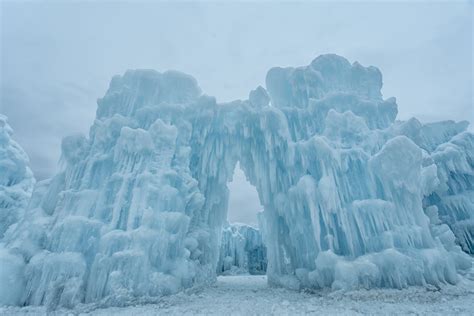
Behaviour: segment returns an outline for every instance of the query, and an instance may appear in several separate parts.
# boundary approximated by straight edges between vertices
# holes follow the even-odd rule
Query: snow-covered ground
[[[402,290],[391,289],[363,290],[344,292],[297,292],[282,288],[274,288],[267,285],[266,276],[252,276],[248,275],[230,276],[221,276],[216,283],[208,287],[202,287],[193,288],[181,293],[162,298],[151,304],[126,307],[112,307],[101,309],[94,305],[80,305],[74,310],[60,310],[47,315],[127,315],[240,315],[291,315],[312,314],[335,315],[387,314],[436,315],[474,315],[474,274],[470,273],[469,280],[465,279],[457,286],[444,286],[439,290],[435,288],[413,287]],[[27,307],[23,308],[0,308],[0,315],[45,315],[47,310],[43,307]]]

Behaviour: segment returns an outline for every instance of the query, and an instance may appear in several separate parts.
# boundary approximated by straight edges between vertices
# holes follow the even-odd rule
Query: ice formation
[[[431,153],[427,158],[428,162],[436,164],[441,185],[428,196],[424,200],[425,207],[428,215],[437,213],[442,221],[450,226],[463,250],[474,255],[474,173],[473,169],[474,163],[474,134],[465,132],[456,134],[457,131],[465,129],[467,125],[464,121],[462,124],[451,122],[442,122],[440,123],[430,124],[429,133],[432,134],[434,129],[436,134],[445,136],[435,144],[440,144]],[[426,135],[421,134],[426,139]]]
[[[30,170],[28,157],[24,151],[12,138],[13,132],[4,115],[0,114],[0,305],[4,304],[15,305],[21,303],[18,299],[22,287],[15,287],[15,283],[19,282],[23,279],[22,270],[24,264],[22,259],[11,255],[4,249],[1,242],[5,235],[13,230],[18,222],[23,218],[25,209],[31,196],[35,182],[32,171]]]
[[[7,122],[7,118],[0,113],[0,208],[0,241],[9,228],[20,220],[31,196],[35,182],[32,171],[29,167],[29,160],[27,155],[21,147],[11,138],[13,131]]]
[[[217,266],[217,273],[224,275],[247,274],[265,274],[267,265],[266,252],[266,248],[263,243],[262,236],[259,230],[249,225],[237,223],[233,223],[225,226],[222,233],[219,255],[219,260]]]
[[[113,78],[105,96],[99,100],[96,118],[88,137],[78,135],[65,138],[62,144],[63,169],[52,179],[38,183],[23,220],[5,239],[6,249],[0,259],[2,267],[7,267],[14,285],[10,302],[27,305],[72,306],[82,302],[101,302],[112,305],[125,303],[134,297],[152,297],[173,293],[190,286],[215,280],[222,228],[226,218],[228,195],[227,185],[238,160],[249,181],[257,190],[264,210],[261,220],[268,261],[267,274],[270,283],[295,289],[328,287],[334,289],[385,287],[401,288],[411,285],[457,283],[460,274],[472,264],[455,242],[456,238],[465,250],[472,250],[473,188],[473,135],[465,131],[466,123],[443,122],[423,125],[415,119],[404,122],[396,121],[397,105],[394,98],[382,99],[382,77],[378,68],[362,66],[335,55],[321,55],[307,67],[270,69],[266,78],[266,89],[259,87],[250,93],[248,100],[217,104],[215,98],[203,95],[194,78],[181,73],[134,70]]]

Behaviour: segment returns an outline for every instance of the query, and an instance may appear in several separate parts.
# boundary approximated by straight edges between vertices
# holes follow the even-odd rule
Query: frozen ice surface
[[[225,226],[222,233],[219,255],[219,260],[217,266],[217,273],[224,275],[249,274],[265,274],[267,265],[266,252],[266,248],[263,243],[262,236],[259,230],[249,225],[238,223],[232,223]]]
[[[260,87],[249,93],[249,100],[218,104],[215,98],[203,95],[194,78],[181,73],[134,70],[113,78],[105,96],[98,101],[97,116],[88,136],[75,135],[64,139],[62,145],[62,170],[51,179],[38,183],[22,220],[4,239],[6,247],[0,260],[11,272],[11,281],[23,295],[9,304],[46,305],[50,308],[71,307],[81,303],[99,303],[107,306],[128,304],[138,297],[145,299],[176,293],[190,286],[215,282],[222,228],[225,223],[229,193],[227,188],[237,161],[258,193],[264,209],[260,219],[268,260],[268,283],[294,289],[316,289],[403,288],[414,285],[438,287],[445,284],[457,284],[471,265],[470,258],[461,249],[472,252],[473,186],[473,134],[465,131],[467,123],[444,122],[425,125],[416,120],[396,121],[397,107],[395,98],[382,99],[382,77],[378,68],[362,66],[335,55],[322,55],[307,66],[296,68],[273,68],[267,74],[266,89]]]

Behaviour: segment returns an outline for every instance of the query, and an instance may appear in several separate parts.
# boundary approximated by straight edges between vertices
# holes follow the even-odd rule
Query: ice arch
[[[438,128],[441,132],[433,136],[418,121],[396,122],[397,108],[394,98],[384,100],[381,94],[382,78],[378,68],[362,66],[335,55],[322,55],[308,66],[297,68],[273,68],[267,73],[266,89],[259,87],[250,93],[248,100],[217,104],[215,99],[202,94],[194,78],[181,73],[134,70],[113,78],[105,96],[98,101],[97,116],[88,136],[66,137],[62,143],[64,170],[53,178],[38,184],[23,222],[6,239],[7,248],[22,261],[23,277],[17,284],[23,294],[20,303],[72,306],[80,302],[104,301],[108,304],[120,304],[134,297],[150,297],[173,293],[197,283],[212,281],[215,277],[221,228],[226,217],[228,194],[227,184],[238,161],[252,184],[256,187],[263,206],[264,239],[267,246],[269,282],[296,289],[305,288],[402,287],[418,284],[457,283],[459,272],[470,267],[470,262],[454,242],[455,237],[448,227],[439,223],[436,202],[446,196],[463,195],[471,189],[473,135],[464,131],[465,123],[444,122]],[[454,191],[445,176],[457,172]],[[435,152],[438,145],[449,142],[449,151]],[[424,207],[429,207],[429,219],[424,213]]]

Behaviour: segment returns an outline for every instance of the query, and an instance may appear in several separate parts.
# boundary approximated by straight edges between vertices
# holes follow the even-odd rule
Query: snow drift
[[[267,276],[270,283],[295,289],[328,287],[335,289],[386,287],[401,288],[412,285],[456,283],[461,272],[471,266],[470,260],[456,243],[472,253],[474,160],[473,155],[473,135],[465,131],[467,123],[444,122],[424,125],[415,119],[404,122],[396,121],[397,105],[394,98],[382,99],[382,76],[378,68],[362,66],[335,55],[321,55],[307,67],[270,69],[266,78],[266,89],[259,87],[250,93],[248,100],[217,104],[215,98],[203,95],[194,78],[181,73],[134,70],[113,78],[105,96],[98,101],[97,115],[88,137],[72,136],[64,139],[62,145],[63,170],[51,179],[38,183],[23,220],[5,240],[6,248],[0,264],[7,267],[20,290],[18,296],[7,303],[56,306],[73,306],[82,302],[103,302],[110,305],[123,304],[134,297],[152,297],[174,293],[190,286],[215,280],[222,226],[225,222],[228,198],[227,184],[238,161],[249,180],[257,189],[264,211],[261,219],[268,260]]]

